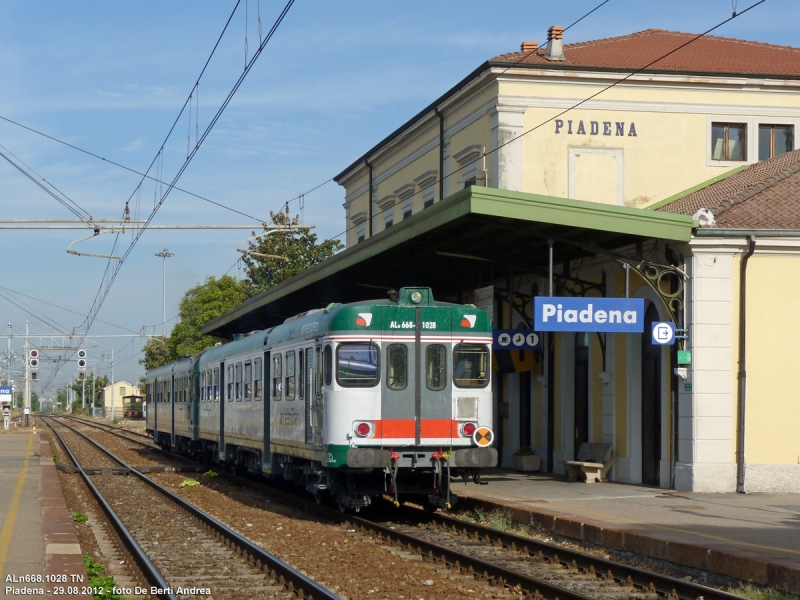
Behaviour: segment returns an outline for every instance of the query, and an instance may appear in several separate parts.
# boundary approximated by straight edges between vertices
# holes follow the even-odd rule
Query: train
[[[397,505],[412,500],[430,510],[449,509],[458,499],[451,491],[452,481],[480,481],[482,470],[498,464],[492,426],[491,357],[492,330],[488,314],[475,306],[436,302],[429,287],[406,287],[389,293],[389,299],[330,305],[288,318],[280,325],[247,334],[146,372],[146,429],[160,447],[233,471],[286,480],[302,486],[320,502],[332,502],[343,510],[361,510],[379,496],[387,496]]]

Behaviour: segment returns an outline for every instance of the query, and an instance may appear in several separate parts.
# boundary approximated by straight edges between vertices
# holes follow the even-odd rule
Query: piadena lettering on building
[[[587,121],[588,125],[588,129],[583,120],[571,120],[555,119],[555,133],[558,134],[566,133],[568,135],[600,135],[621,137],[619,136],[637,137],[637,130],[634,122],[629,123],[618,121]]]

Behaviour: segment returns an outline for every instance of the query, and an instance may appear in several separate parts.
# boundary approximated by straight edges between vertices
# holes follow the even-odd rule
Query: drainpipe
[[[737,451],[737,493],[745,493],[745,426],[746,404],[746,271],[748,260],[754,253],[756,242],[753,234],[748,236],[749,242],[748,250],[742,257],[740,265],[739,330],[739,347],[738,396],[737,400],[738,408]]]
[[[373,233],[373,168],[371,163],[365,159],[365,164],[368,168],[368,238],[372,238]]]
[[[439,200],[441,201],[444,197],[444,177],[443,173],[444,161],[444,136],[445,132],[444,125],[444,115],[440,112],[438,108],[434,108],[434,112],[438,116],[440,125],[439,130]]]

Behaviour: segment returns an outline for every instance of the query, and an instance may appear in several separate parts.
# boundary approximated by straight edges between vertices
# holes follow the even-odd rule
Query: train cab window
[[[286,362],[285,385],[286,400],[294,400],[295,394],[296,377],[295,368],[295,351],[290,351],[286,353]]]
[[[220,397],[219,382],[219,376],[220,372],[219,367],[215,367],[213,371],[213,396],[214,402],[218,402]]]
[[[258,358],[254,360],[254,375],[253,394],[256,401],[260,401],[262,398],[262,382],[263,378],[262,363],[262,358]]]
[[[252,361],[248,360],[244,362],[244,398],[246,402],[252,400]]]
[[[489,384],[489,351],[487,346],[483,344],[457,344],[454,349],[453,356],[453,381],[457,387],[468,388],[482,388]]]
[[[232,402],[234,398],[234,367],[231,363],[227,368],[227,401]]]
[[[429,344],[426,350],[426,385],[429,390],[436,391],[443,390],[446,386],[446,379],[445,375],[446,369],[446,351],[444,346],[439,344]]]
[[[322,397],[323,378],[322,346],[316,346],[315,359],[316,370],[315,373],[315,395],[318,399]]]
[[[379,350],[375,344],[362,342],[350,342],[340,344],[337,348],[337,383],[344,387],[373,387],[379,382]]]
[[[272,388],[272,399],[279,402],[282,398],[282,355],[276,353],[272,358],[272,375],[273,379]]]
[[[235,393],[236,401],[241,401],[243,396],[242,381],[242,363],[240,362],[235,364]]]
[[[386,378],[387,387],[392,390],[402,390],[407,387],[408,371],[408,353],[406,345],[402,344],[392,344],[388,346],[386,353]]]
[[[332,346],[329,344],[327,344],[324,349],[324,379],[325,385],[329,386],[332,384],[333,362],[333,357]]]

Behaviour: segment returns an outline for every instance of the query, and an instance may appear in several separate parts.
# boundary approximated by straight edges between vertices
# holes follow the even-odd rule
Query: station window
[[[230,403],[234,398],[234,366],[230,363],[227,368],[227,399]]]
[[[379,382],[379,350],[375,344],[366,342],[350,342],[340,344],[337,348],[337,383],[344,387],[373,387]]]
[[[213,396],[214,402],[218,402],[220,397],[219,382],[219,376],[220,372],[219,367],[215,367],[213,371]]]
[[[392,344],[388,346],[386,353],[386,359],[387,371],[386,375],[388,388],[392,390],[402,390],[407,387],[408,373],[408,353],[406,345],[402,344]]]
[[[256,401],[260,401],[262,397],[262,390],[263,388],[262,383],[263,379],[262,360],[261,358],[256,358],[254,361],[254,384],[253,391],[254,397]]]
[[[792,151],[794,147],[793,134],[793,127],[789,125],[767,125],[761,124],[759,127],[759,160],[766,160]]]
[[[711,156],[713,160],[726,161],[747,161],[746,142],[746,124],[738,123],[712,123],[711,148]]]
[[[489,384],[489,351],[487,346],[483,344],[457,344],[454,349],[453,364],[453,379],[456,386],[464,388],[482,388]]]
[[[250,401],[252,398],[252,361],[248,360],[244,362],[244,397],[245,401]]]
[[[446,386],[446,379],[445,375],[446,369],[446,355],[445,346],[438,344],[429,344],[426,349],[426,385],[429,390],[436,391],[443,390]]]
[[[296,377],[295,368],[295,351],[290,351],[286,353],[285,393],[285,397],[287,401],[294,400],[295,394]]]
[[[329,344],[324,347],[324,377],[325,385],[329,386],[332,384],[333,362],[333,357],[332,346]]]
[[[272,356],[272,375],[273,379],[272,390],[272,399],[275,401],[280,401],[282,397],[282,357],[279,353]]]
[[[235,393],[236,401],[241,401],[243,396],[242,383],[242,363],[238,362],[235,366]]]

